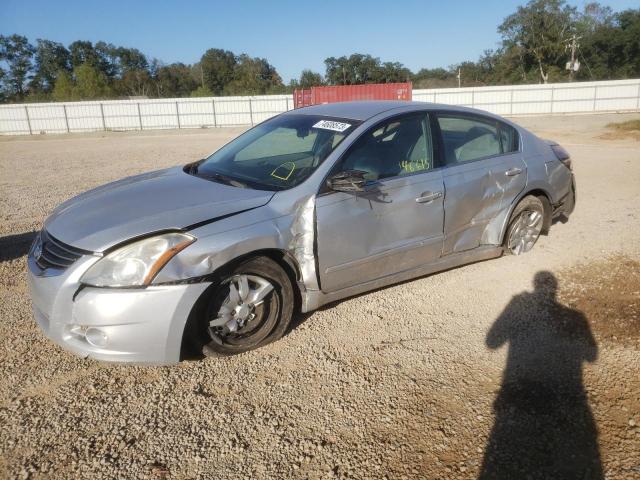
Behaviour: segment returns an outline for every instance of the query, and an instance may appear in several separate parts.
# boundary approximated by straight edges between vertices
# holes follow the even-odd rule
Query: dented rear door
[[[526,185],[526,166],[522,158],[521,153],[517,152],[467,163],[449,166],[443,169],[443,174],[445,189],[445,214],[443,255],[464,251],[480,246],[482,237],[490,222],[503,210],[508,208]]]

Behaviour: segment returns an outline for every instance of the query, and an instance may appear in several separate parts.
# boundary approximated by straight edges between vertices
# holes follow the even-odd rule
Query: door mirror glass
[[[331,190],[343,192],[360,192],[364,191],[366,182],[365,176],[367,172],[360,170],[346,170],[334,175],[328,179],[327,184]]]

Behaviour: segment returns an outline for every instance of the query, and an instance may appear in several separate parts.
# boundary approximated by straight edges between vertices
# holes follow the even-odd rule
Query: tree
[[[97,41],[94,48],[96,63],[94,66],[105,75],[109,79],[119,76],[123,73],[119,67],[119,49],[112,44],[101,41]]]
[[[30,90],[38,92],[50,93],[53,89],[59,72],[70,72],[70,55],[68,50],[60,43],[42,39],[37,39],[37,44],[35,50],[35,73],[30,85]]]
[[[131,96],[148,96],[152,94],[153,88],[151,75],[149,73],[147,69],[130,69],[132,70],[127,70],[122,74],[122,78],[114,82],[118,92],[124,95]]]
[[[24,99],[26,83],[29,78],[29,73],[32,67],[31,61],[36,49],[29,43],[26,37],[15,34],[10,36],[4,36],[0,35],[0,61],[6,62],[8,66],[8,71],[3,76],[3,83],[8,96],[20,100]]]
[[[610,22],[604,22],[597,26],[592,33],[581,40],[580,56],[586,68],[578,72],[578,78],[591,79],[637,78],[640,74],[640,9],[623,11],[614,15]]]
[[[226,95],[257,95],[269,93],[273,93],[276,89],[285,89],[281,78],[274,67],[264,58],[253,58],[245,54],[241,54],[238,58],[237,63],[233,72],[233,78],[229,83],[225,85],[223,92]]]
[[[200,86],[191,92],[190,96],[193,97],[212,97],[213,93],[205,86]]]
[[[103,73],[99,72],[95,67],[86,63],[79,66],[74,69],[75,85],[73,92],[73,96],[78,99],[89,100],[104,98],[109,96],[111,92],[107,84],[107,80]]]
[[[454,73],[443,68],[435,68],[433,69],[423,68],[412,76],[412,80],[414,88],[437,88],[457,86],[457,81]]]
[[[202,56],[198,66],[200,71],[201,85],[206,87],[216,95],[220,95],[228,84],[234,79],[237,63],[236,56],[230,51],[219,49],[209,49]]]
[[[375,78],[376,83],[394,83],[411,81],[412,73],[409,69],[405,67],[399,62],[383,62],[380,66],[374,78]]]
[[[71,65],[74,69],[82,65],[89,65],[108,78],[112,78],[118,73],[117,68],[114,62],[117,55],[117,49],[113,45],[102,42],[97,42],[95,48],[91,41],[75,41],[69,45]]]
[[[181,63],[177,63],[165,66],[160,64],[156,60],[151,64],[152,75],[155,87],[155,95],[159,97],[185,97],[190,95],[197,87],[197,83],[192,74],[190,67]],[[208,89],[207,92],[211,93]]]
[[[380,59],[367,54],[361,54],[355,53],[348,57],[344,56],[338,58],[332,57],[325,59],[326,72],[325,77],[327,82],[332,85],[346,85],[372,83],[382,83],[406,81],[412,77],[411,71],[398,62],[389,62],[381,63]]]
[[[0,88],[0,103],[4,103],[7,100],[6,93],[4,89]],[[0,69],[0,85],[2,85],[4,81],[4,79],[6,75],[5,71],[1,68]]]
[[[147,70],[149,66],[148,60],[144,54],[137,49],[120,47],[116,49],[117,58],[118,58],[119,73],[122,75],[129,71],[140,70]]]
[[[531,0],[524,7],[520,6],[515,13],[507,17],[498,29],[503,38],[503,45],[507,48],[520,48],[528,58],[527,61],[536,64],[542,83],[547,83],[551,69],[559,70],[563,67],[562,63],[566,58],[565,44],[574,32],[573,26],[575,21],[576,13],[575,7],[568,6],[564,0]]]
[[[301,88],[306,89],[316,86],[320,86],[324,84],[324,80],[321,74],[312,71],[308,69],[304,69],[301,73],[299,81],[297,83],[297,88]]]
[[[87,64],[95,67],[98,66],[98,57],[91,41],[78,41],[80,40],[72,42],[69,46],[71,65],[74,69],[84,64]]]
[[[52,96],[55,101],[66,101],[73,100],[74,92],[74,84],[72,79],[69,73],[64,70],[57,72],[55,84],[52,92]]]

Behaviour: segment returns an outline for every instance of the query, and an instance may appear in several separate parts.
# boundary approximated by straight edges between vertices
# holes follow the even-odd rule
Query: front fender
[[[319,290],[315,264],[314,246],[315,236],[315,194],[299,200],[287,214],[265,220],[259,220],[260,214],[252,213],[251,220],[258,220],[233,228],[226,229],[214,224],[203,226],[191,232],[198,240],[171,259],[154,280],[155,284],[182,282],[208,277],[219,269],[237,259],[259,251],[276,250],[283,252],[295,263],[305,289]]]

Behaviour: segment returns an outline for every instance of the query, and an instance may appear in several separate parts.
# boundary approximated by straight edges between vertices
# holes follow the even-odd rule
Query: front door
[[[324,192],[318,196],[316,203],[318,263],[322,291],[331,292],[407,270],[437,259],[441,256],[444,218],[443,203],[444,186],[440,170],[433,171],[433,144],[427,114],[421,112],[393,118],[374,127],[357,140],[338,163],[333,173],[351,169],[366,170],[368,183],[365,191],[356,193]]]

